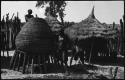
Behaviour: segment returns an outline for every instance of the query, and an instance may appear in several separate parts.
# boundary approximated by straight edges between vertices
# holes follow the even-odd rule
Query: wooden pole
[[[21,57],[22,53],[19,52],[19,58],[17,67],[17,71],[19,71],[21,63],[21,59],[22,55]]]
[[[41,56],[38,56],[38,64],[40,71],[40,73],[42,73],[41,62]]]
[[[28,74],[30,63],[30,56],[27,56],[27,70],[26,70]]]
[[[125,32],[124,20],[124,16],[123,14],[123,44],[122,42],[123,50],[123,56],[125,53],[124,54],[125,50],[125,46],[124,48],[125,44],[125,37],[124,36],[125,36],[124,32],[125,34],[124,30]]]
[[[47,71],[46,65],[45,61],[46,61],[45,57],[43,57],[44,59],[43,65],[44,67],[44,73],[48,72]]]
[[[7,38],[6,43],[7,41],[6,45],[7,55],[8,58],[9,56],[9,51],[8,53],[9,45],[9,23],[8,25],[9,21],[9,14],[10,13],[6,14],[6,24],[7,34]]]
[[[26,53],[23,53],[24,55],[23,67],[22,73],[24,74],[26,70],[26,67],[27,55]]]
[[[123,24],[122,19],[120,19],[121,29],[121,53],[123,56],[123,49],[124,43],[123,45],[124,41],[123,43],[123,37],[124,36],[123,32],[124,34],[123,30],[124,32],[123,28]]]
[[[92,39],[92,41],[90,53],[89,60],[89,65],[91,61],[92,52],[94,44],[94,39]]]
[[[4,54],[5,44],[5,37],[6,37],[4,32],[6,31],[1,32],[3,31],[1,31],[3,29],[4,31],[5,24],[4,15],[3,18],[1,22],[0,32],[1,30],[0,36],[1,38],[0,37],[1,41],[0,39],[1,43],[0,51],[3,51],[3,56],[4,58]]]
[[[15,58],[16,54],[16,52],[15,50],[13,57],[11,59],[10,64],[10,68],[8,69],[12,69]]]
[[[18,56],[19,55],[17,51],[16,53],[14,62],[13,69],[14,70],[15,70],[17,62]]]
[[[31,69],[31,74],[35,73],[34,72],[34,57],[32,57]]]

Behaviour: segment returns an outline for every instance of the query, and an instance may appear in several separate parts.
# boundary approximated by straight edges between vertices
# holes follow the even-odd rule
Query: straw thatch
[[[53,36],[51,31],[48,25],[44,19],[40,18],[33,18],[28,21],[30,22],[28,22],[24,25],[19,33],[16,38],[16,45],[17,49],[24,51],[31,54],[36,54],[34,55],[42,53],[47,53],[51,51],[52,50],[53,42],[52,43],[53,39]]]
[[[67,34],[71,39],[77,39],[75,38],[82,39],[83,39],[94,36],[97,37],[103,37],[107,38],[111,37],[115,37],[117,31],[115,30],[107,30],[106,25],[104,25],[97,20],[94,14],[94,8],[93,8],[91,13],[88,17],[88,19],[87,17],[84,21],[83,19],[80,23],[77,23],[71,27],[70,27],[64,30],[66,31],[64,31],[66,35]]]

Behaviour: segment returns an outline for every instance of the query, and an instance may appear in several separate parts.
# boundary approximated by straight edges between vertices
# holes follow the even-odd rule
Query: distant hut
[[[95,56],[99,56],[98,52],[99,53],[101,54],[99,55],[106,56],[110,56],[109,44],[108,43],[110,39],[114,39],[117,38],[118,34],[117,36],[117,31],[115,30],[110,30],[112,29],[108,30],[107,27],[106,23],[105,25],[96,19],[95,15],[94,14],[94,6],[91,13],[86,19],[85,19],[78,23],[77,23],[71,27],[65,29],[64,33],[69,36],[69,37],[71,40],[75,40],[78,39],[78,45],[82,48],[83,48],[86,54],[87,54],[86,58],[87,57],[88,60],[88,57],[90,62],[90,58],[94,58]],[[89,53],[91,55],[88,55]]]

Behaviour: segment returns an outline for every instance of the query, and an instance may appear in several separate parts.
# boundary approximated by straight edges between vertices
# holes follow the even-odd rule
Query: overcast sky
[[[124,13],[124,2],[122,1],[69,1],[66,3],[68,3],[66,7],[65,13],[66,15],[64,19],[66,21],[72,22],[70,21],[79,22],[84,19],[87,18],[91,11],[93,6],[95,6],[95,15],[98,20],[103,23],[104,22],[108,24],[112,24],[114,20],[115,23],[119,24],[119,20],[121,19]],[[19,13],[19,17],[21,20],[21,22],[25,22],[25,20],[24,15],[27,14],[27,10],[30,9],[34,10],[33,11],[33,15],[37,14],[39,18],[40,17],[42,18],[46,17],[44,15],[44,11],[45,13],[44,9],[38,8],[35,7],[36,3],[36,1],[2,1],[1,4],[1,19],[2,17],[2,16],[8,13],[10,14],[10,18],[11,17],[13,13],[17,14],[17,10]]]

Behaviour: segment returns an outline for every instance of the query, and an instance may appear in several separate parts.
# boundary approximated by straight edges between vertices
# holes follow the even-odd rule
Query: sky
[[[83,20],[88,17],[88,16],[91,12],[94,5],[95,8],[95,11],[94,12],[97,19],[102,23],[112,24],[114,22],[117,24],[119,24],[119,21],[122,17],[124,13],[124,2],[122,1],[67,1],[67,5],[65,11],[66,16],[64,17],[64,21],[75,22],[79,22]],[[17,14],[18,11],[19,13],[19,17],[21,20],[21,22],[25,22],[25,18],[24,17],[27,13],[28,8],[33,10],[33,13],[34,17],[37,13],[38,17],[45,18],[44,11],[45,13],[45,8],[39,8],[35,7],[36,3],[36,1],[1,1],[1,20],[2,18],[2,17],[6,15],[8,12],[10,16],[11,19],[13,13]]]

